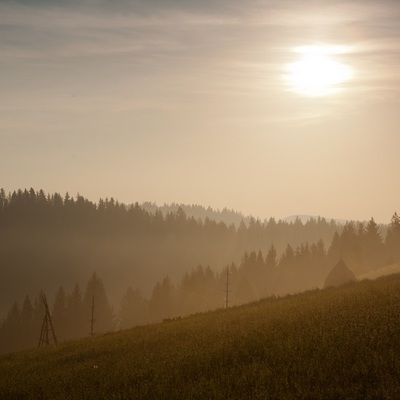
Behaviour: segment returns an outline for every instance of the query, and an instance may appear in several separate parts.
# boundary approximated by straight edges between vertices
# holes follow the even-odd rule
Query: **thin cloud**
[[[315,39],[319,33],[329,41],[337,37],[354,47],[354,53],[345,57],[356,64],[362,60],[372,73],[365,72],[350,84],[348,89],[372,91],[386,87],[393,91],[393,82],[399,55],[398,42],[400,35],[398,24],[399,6],[396,2],[386,1],[387,8],[370,1],[353,1],[336,4],[328,1],[319,3],[292,1],[252,1],[244,3],[239,1],[151,0],[130,2],[119,0],[114,2],[100,1],[67,2],[62,1],[0,2],[0,25],[2,29],[2,40],[0,44],[0,58],[2,62],[11,64],[29,60],[46,65],[98,62],[101,69],[117,63],[130,65],[134,82],[152,73],[154,87],[166,87],[178,98],[178,94],[242,97],[260,96],[263,91],[277,92],[280,88],[280,69],[293,56],[290,51],[292,47]],[[112,73],[113,79],[120,80]],[[380,85],[374,84],[379,78]]]
[[[224,18],[212,15],[196,14],[190,14],[180,11],[159,12],[153,15],[137,15],[133,13],[122,15],[115,12],[108,14],[104,11],[88,12],[66,8],[33,8],[19,5],[15,6],[0,4],[0,24],[3,28],[4,33],[0,47],[0,55],[14,57],[67,56],[90,55],[111,55],[121,53],[157,52],[164,53],[180,51],[195,44],[184,44],[187,40],[187,32],[191,33],[200,32],[206,36],[211,34],[208,30],[240,24],[240,20],[230,17]]]

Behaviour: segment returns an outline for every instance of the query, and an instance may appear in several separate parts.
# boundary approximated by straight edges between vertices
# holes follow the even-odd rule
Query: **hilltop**
[[[281,298],[270,298],[243,306],[196,315],[68,343],[43,349],[0,356],[0,398],[47,399],[243,399],[383,399],[400,398],[400,275],[393,275],[373,281],[364,281],[334,289],[316,290]]]

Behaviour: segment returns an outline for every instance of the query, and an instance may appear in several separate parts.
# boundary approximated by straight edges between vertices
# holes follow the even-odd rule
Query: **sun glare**
[[[299,55],[299,59],[292,63],[286,65],[286,71],[285,80],[293,91],[306,96],[315,97],[327,96],[338,92],[343,88],[342,84],[350,80],[353,76],[353,71],[351,67],[337,59],[338,56],[347,52],[347,48],[340,46],[335,46],[321,45],[319,46],[306,46],[297,48],[293,51]]]

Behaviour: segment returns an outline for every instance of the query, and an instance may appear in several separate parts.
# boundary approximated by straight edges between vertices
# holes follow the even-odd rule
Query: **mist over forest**
[[[222,222],[228,226],[232,224],[238,227],[242,222],[248,225],[252,219],[251,215],[246,217],[243,213],[225,208],[221,210],[215,210],[209,206],[205,207],[197,204],[190,205],[173,203],[171,204],[164,204],[160,206],[155,203],[149,202],[145,202],[139,205],[146,211],[153,214],[159,211],[163,214],[164,218],[168,213],[176,213],[180,208],[184,211],[187,217],[196,219],[204,222],[207,218],[218,223]]]
[[[288,294],[322,286],[328,273],[341,257],[357,276],[364,273],[400,261],[400,217],[395,213],[387,226],[379,226],[372,217],[368,222],[349,222],[343,225],[323,218],[312,218],[304,223],[299,219],[289,222],[271,218],[263,222],[230,210],[216,211],[196,205],[166,205],[160,208],[151,203],[126,205],[112,199],[101,199],[95,203],[79,195],[75,196],[46,193],[42,190],[19,190],[8,194],[0,189],[0,249],[1,259],[0,316],[3,320],[0,329],[0,352],[35,346],[43,315],[42,294],[46,292],[51,308],[52,316],[61,341],[84,336],[89,332],[88,324],[91,299],[96,295],[96,333],[112,331],[226,306],[225,290],[229,289],[229,305],[238,305],[267,296]],[[15,332],[25,332],[25,336],[18,338]]]

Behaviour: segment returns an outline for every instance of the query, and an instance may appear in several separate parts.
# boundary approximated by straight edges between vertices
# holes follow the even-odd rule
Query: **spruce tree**
[[[142,294],[138,289],[134,289],[131,287],[129,287],[124,294],[121,301],[121,308],[119,314],[119,325],[120,329],[126,329],[138,325],[145,324],[147,319],[147,303],[144,298]]]
[[[33,316],[34,312],[33,305],[31,301],[29,296],[27,295],[24,300],[21,310],[21,329],[23,337],[21,344],[23,348],[27,348],[34,347],[37,345],[36,341],[36,337],[38,333],[34,331],[34,325]]]
[[[266,256],[265,263],[267,269],[272,270],[276,268],[278,263],[278,257],[276,249],[273,244],[272,244]]]
[[[387,254],[387,258],[386,262],[390,264],[391,263],[400,262],[400,216],[395,212],[393,216],[389,225],[386,237],[385,244]]]
[[[157,282],[153,290],[151,298],[149,302],[149,315],[152,321],[159,321],[165,318],[170,318],[175,315],[175,289],[169,277],[167,275],[161,283]]]
[[[69,339],[78,338],[86,336],[89,332],[88,325],[89,316],[90,314],[84,310],[82,298],[82,293],[78,284],[76,284],[72,292],[67,296],[65,316],[65,326],[64,330],[65,334],[65,339]]]
[[[66,319],[67,305],[67,297],[63,287],[61,285],[56,294],[52,310],[52,323],[58,339],[59,341],[65,340],[67,333]]]
[[[14,303],[5,320],[3,324],[3,333],[4,347],[6,352],[10,352],[19,350],[23,347],[22,344],[22,336],[21,313],[20,308],[17,302]]]
[[[87,321],[90,321],[91,317],[93,298],[94,300],[94,317],[95,321],[94,330],[97,333],[113,332],[116,328],[116,318],[107,296],[103,282],[100,278],[98,278],[96,273],[94,272],[91,278],[88,282],[86,288],[83,304],[84,311],[87,316]],[[90,332],[89,327],[88,332]]]
[[[361,239],[363,250],[364,258],[364,262],[366,266],[370,269],[379,267],[383,265],[382,256],[382,248],[383,244],[382,240],[377,223],[371,218],[365,229],[364,234]]]

